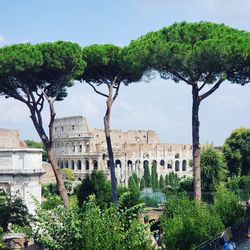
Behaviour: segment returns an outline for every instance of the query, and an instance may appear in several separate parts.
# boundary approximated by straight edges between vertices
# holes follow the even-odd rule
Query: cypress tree
[[[145,187],[145,181],[144,177],[142,177],[140,183],[140,190],[143,190]]]
[[[151,187],[151,180],[149,168],[148,164],[147,162],[144,166],[144,177],[143,175],[145,182],[145,187]]]
[[[158,180],[157,168],[155,163],[153,163],[152,167],[152,171],[151,176],[152,186],[153,190],[154,190],[158,189],[159,185]]]
[[[164,190],[165,184],[164,178],[161,174],[159,184],[161,191],[163,188]]]

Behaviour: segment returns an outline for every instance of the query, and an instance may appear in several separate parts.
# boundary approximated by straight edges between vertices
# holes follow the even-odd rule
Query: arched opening
[[[155,160],[152,161],[152,166],[156,166],[157,168],[157,161]]]
[[[71,167],[73,171],[75,169],[75,165],[73,159],[71,162]]]
[[[122,165],[121,162],[118,158],[115,162],[115,166],[118,167],[120,167],[121,169]]]
[[[94,160],[93,162],[93,166],[94,170],[98,170],[98,164],[97,160]]]
[[[60,167],[60,160],[57,161],[57,166]]]
[[[69,167],[68,160],[66,160],[65,163],[65,167],[68,168]]]
[[[80,160],[78,160],[77,163],[77,169],[80,170],[82,169],[82,164]]]
[[[107,160],[107,166],[109,170],[110,168],[110,162],[111,161]]]
[[[85,169],[88,170],[89,170],[89,161],[87,159],[85,162]]]
[[[131,169],[132,171],[132,161],[130,160],[129,159],[127,163],[128,169]]]
[[[60,168],[63,168],[64,164],[62,159],[60,162]]]
[[[176,161],[175,162],[175,170],[177,173],[180,169],[180,164],[178,160]]]
[[[186,171],[187,167],[186,168],[187,164],[187,162],[188,161],[184,160],[182,162],[182,171]]]
[[[164,167],[165,167],[165,161],[163,159],[160,161],[160,165]]]
[[[172,161],[171,161],[167,163],[167,167],[168,169],[172,169]]]
[[[143,163],[143,164],[144,169],[147,165],[149,168],[149,164],[148,160],[144,160]]]

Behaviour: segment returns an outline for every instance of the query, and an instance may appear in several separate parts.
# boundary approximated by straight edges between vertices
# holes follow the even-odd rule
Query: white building
[[[6,147],[2,144],[0,148],[0,191],[9,191],[12,195],[16,195],[22,198],[30,213],[34,213],[35,209],[35,200],[41,204],[41,177],[44,172],[42,168],[42,149],[30,149],[19,146],[18,145],[24,146],[24,143],[16,144],[16,141],[19,140],[19,134],[15,134],[15,139],[11,138],[9,131],[5,130],[9,135],[9,142],[6,141]],[[10,148],[13,146],[17,146],[17,148]],[[1,132],[3,133],[3,129]],[[1,142],[1,135],[0,140]]]

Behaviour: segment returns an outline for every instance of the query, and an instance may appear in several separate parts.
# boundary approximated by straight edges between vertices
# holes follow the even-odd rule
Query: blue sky
[[[44,41],[67,40],[77,42],[83,46],[95,43],[112,43],[122,46],[128,44],[131,40],[152,30],[156,30],[178,21],[198,21],[205,20],[220,23],[224,23],[233,27],[250,31],[250,18],[249,14],[250,0],[147,0],[54,0],[0,0],[0,46],[16,43],[25,42],[35,43]],[[191,143],[191,89],[183,83],[176,84],[170,81],[156,79],[149,83],[138,83],[121,89],[119,97],[114,105],[112,120],[112,128],[131,129],[152,129],[158,132],[162,142],[177,143]],[[233,129],[242,126],[250,126],[250,101],[249,96],[250,85],[243,87],[224,83],[217,92],[202,103],[200,112],[201,128],[201,143],[212,142],[217,145],[221,145]],[[68,98],[56,105],[58,117],[72,115],[83,115],[87,117],[91,127],[102,127],[105,100],[101,97],[95,95],[89,87],[82,84],[76,84],[69,92]],[[23,138],[38,139],[29,117],[26,107],[13,100],[0,97],[0,127],[19,129]]]

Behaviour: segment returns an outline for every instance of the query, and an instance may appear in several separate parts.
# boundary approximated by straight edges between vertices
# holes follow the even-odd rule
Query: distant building
[[[0,191],[10,192],[12,195],[16,195],[22,198],[30,213],[34,213],[35,208],[35,204],[34,199],[41,203],[41,177],[43,173],[42,164],[42,149],[28,149],[24,142],[20,140],[18,131],[4,129],[0,129]]]
[[[158,135],[154,130],[131,130],[127,131],[115,130],[111,130],[111,136],[115,160],[116,172],[118,183],[127,185],[129,176],[136,173],[140,179],[144,172],[144,167],[147,163],[150,168],[154,162],[157,166],[158,176],[162,175],[164,176],[172,171],[177,173],[179,177],[193,176],[193,168],[188,164],[192,157],[192,146],[188,144],[161,144]],[[54,152],[59,168],[69,168],[73,170],[77,179],[82,179],[86,174],[90,174],[94,170],[103,170],[110,178],[110,172],[108,166],[109,161],[108,156],[104,131],[103,129],[92,129],[88,127],[87,119],[81,116],[75,116],[56,119],[54,125],[54,133],[55,137],[54,146]]]

